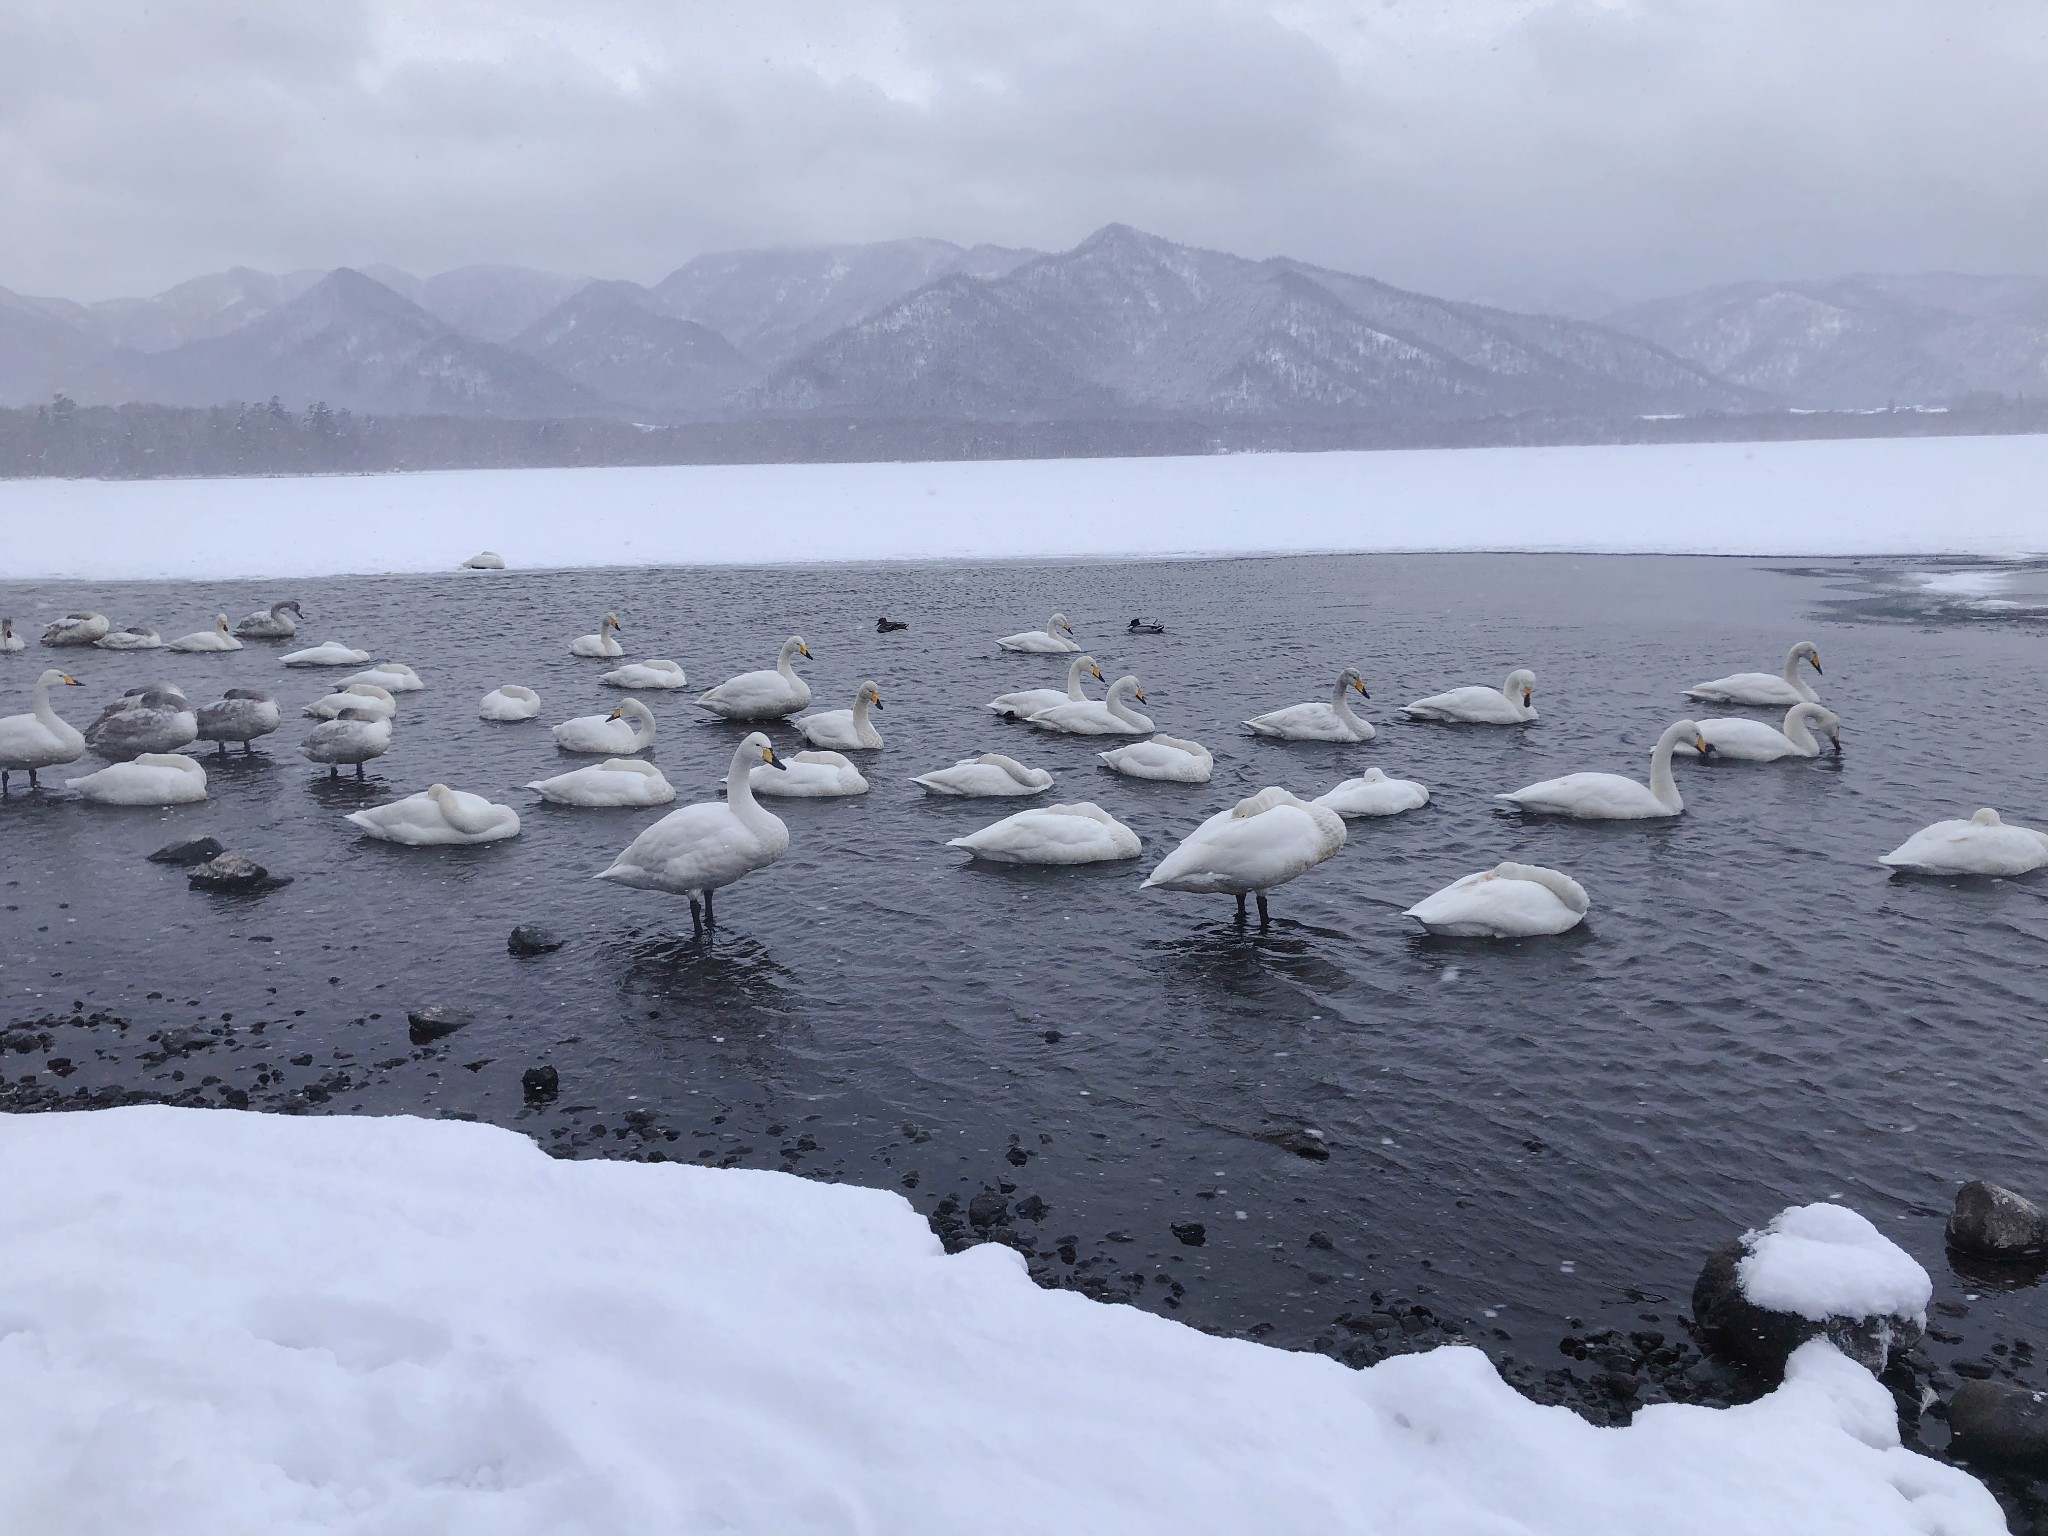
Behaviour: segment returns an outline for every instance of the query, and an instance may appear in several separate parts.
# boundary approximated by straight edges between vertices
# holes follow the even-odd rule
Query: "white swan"
[[[778,760],[785,773],[764,763],[751,769],[750,782],[755,792],[785,798],[830,798],[860,795],[868,792],[868,782],[854,763],[839,752],[823,750],[806,750]]]
[[[1042,630],[1021,632],[999,638],[997,642],[1001,648],[1015,652],[1032,653],[1063,653],[1081,650],[1078,644],[1072,637],[1072,627],[1063,614],[1053,613]]]
[[[217,615],[213,628],[184,635],[170,641],[167,648],[173,651],[188,653],[221,653],[243,649],[242,641],[230,633],[226,615]]]
[[[1428,788],[1418,781],[1393,778],[1377,767],[1371,767],[1363,774],[1343,781],[1311,803],[1328,807],[1347,819],[1390,816],[1419,808],[1429,802]]]
[[[396,716],[396,702],[392,694],[380,685],[361,682],[352,682],[338,687],[336,691],[315,699],[305,706],[303,712],[307,716],[322,719],[335,719],[346,709],[352,709],[362,718],[390,720]]]
[[[287,667],[320,667],[363,664],[370,660],[370,653],[356,649],[341,642],[327,641],[319,645],[287,653],[280,658],[281,664]]]
[[[987,707],[1001,716],[1015,720],[1028,719],[1031,715],[1067,702],[1082,702],[1088,699],[1083,682],[1084,676],[1092,676],[1098,681],[1104,681],[1100,667],[1090,655],[1080,655],[1075,658],[1069,668],[1065,690],[1046,688],[1031,689],[1004,694],[991,701]]]
[[[81,610],[69,613],[46,628],[41,638],[41,644],[53,647],[93,645],[109,632],[109,621],[104,615],[90,611]]]
[[[304,618],[297,600],[286,600],[273,604],[268,610],[260,610],[241,619],[235,626],[236,635],[246,638],[290,638],[296,634],[298,620]]]
[[[463,562],[464,568],[480,570],[502,570],[506,568],[506,564],[502,556],[493,551],[485,550],[473,555]]]
[[[1408,719],[1453,723],[1518,724],[1538,718],[1533,702],[1535,672],[1526,668],[1511,670],[1499,690],[1476,685],[1457,688],[1417,700],[1402,707],[1400,713]]]
[[[1811,758],[1819,756],[1822,744],[1813,733],[1813,726],[1825,732],[1836,754],[1840,753],[1840,718],[1823,703],[1802,703],[1790,707],[1781,729],[1764,722],[1736,717],[1699,720],[1697,730],[1719,760],[1765,762],[1791,757]],[[1681,742],[1676,750],[1679,756],[1698,757],[1693,745]]]
[[[683,668],[671,659],[651,659],[646,661],[630,663],[601,675],[600,681],[611,686],[630,689],[674,690],[686,686],[686,676]]]
[[[572,655],[585,658],[610,659],[624,656],[623,646],[614,636],[621,628],[615,613],[606,613],[596,632],[573,639],[569,648]]]
[[[27,771],[31,788],[38,787],[37,773],[40,769],[72,763],[84,755],[86,744],[83,734],[56,714],[50,703],[50,690],[56,686],[81,686],[76,679],[59,669],[45,669],[34,686],[30,713],[0,718],[0,794],[5,794],[11,772]]]
[[[635,754],[652,748],[655,735],[655,718],[645,705],[636,699],[629,698],[608,714],[574,717],[553,727],[553,736],[558,746],[567,751],[618,756]]]
[[[1410,907],[1404,914],[1417,920],[1431,935],[1507,939],[1559,934],[1579,925],[1589,908],[1589,897],[1580,883],[1553,869],[1505,861],[1491,870],[1467,875]]]
[[[80,798],[94,803],[124,806],[164,806],[197,802],[207,799],[207,776],[201,763],[186,755],[146,753],[129,762],[123,762],[66,782],[67,789]]]
[[[2015,876],[2048,866],[2048,833],[2002,821],[1997,810],[1984,807],[1967,820],[1943,820],[1921,830],[1877,862],[1895,871],[1917,874]]]
[[[1671,756],[1680,741],[1690,738],[1697,752],[1709,750],[1694,720],[1678,720],[1665,729],[1653,750],[1648,785],[1615,773],[1581,772],[1539,782],[1496,798],[1527,812],[1560,815],[1584,819],[1643,819],[1674,816],[1683,812],[1684,803],[1671,772]]]
[[[713,925],[712,893],[782,858],[789,845],[788,826],[754,800],[749,773],[754,766],[779,762],[768,737],[753,731],[737,747],[726,777],[726,800],[695,803],[672,811],[639,834],[608,868],[595,877],[638,888],[688,895],[695,929]]]
[[[975,757],[962,759],[950,767],[916,777],[913,781],[934,795],[967,798],[1021,797],[1042,793],[1054,783],[1053,775],[1045,770],[1029,768],[1001,753],[985,753]]]
[[[250,754],[253,740],[276,731],[282,723],[278,701],[267,692],[255,689],[231,688],[225,690],[221,699],[196,710],[198,739],[215,742],[224,755],[230,742],[240,742]]]
[[[343,818],[373,838],[409,846],[467,845],[503,840],[520,834],[520,820],[514,808],[436,782],[424,791],[386,804],[350,813]]]
[[[424,682],[413,669],[403,664],[384,662],[344,678],[343,685],[366,684],[380,687],[394,694],[399,693],[424,690]]]
[[[1235,895],[1239,917],[1244,915],[1246,894],[1255,894],[1261,923],[1269,921],[1268,892],[1326,861],[1344,846],[1347,836],[1343,818],[1330,808],[1306,802],[1279,786],[1271,786],[1206,819],[1157,865],[1140,888]]]
[[[638,759],[614,758],[525,785],[552,803],[581,807],[644,807],[672,803],[677,793],[655,765]]]
[[[136,651],[162,648],[164,644],[158,632],[145,627],[136,626],[117,630],[111,630],[94,642],[96,648],[120,651]]]
[[[1146,735],[1154,730],[1154,720],[1130,707],[1130,700],[1145,701],[1145,696],[1135,676],[1125,675],[1112,684],[1103,700],[1068,701],[1028,717],[1028,723],[1038,728],[1067,734],[1090,735],[1116,734],[1127,735]]]
[[[128,690],[122,697],[104,708],[98,718],[85,728],[85,743],[100,756],[117,761],[128,760],[145,753],[173,753],[197,740],[197,714],[189,700],[173,686],[158,684]]]
[[[15,653],[25,649],[26,641],[14,632],[13,622],[11,618],[0,619],[0,653]]]
[[[1359,671],[1348,667],[1339,674],[1328,703],[1313,702],[1300,704],[1257,716],[1242,722],[1259,736],[1282,740],[1351,743],[1369,741],[1376,735],[1374,726],[1352,712],[1348,696],[1354,691],[1361,697],[1370,698]]]
[[[1160,733],[1147,740],[1096,754],[1100,760],[1120,774],[1139,779],[1188,783],[1205,783],[1210,780],[1213,768],[1213,757],[1209,750],[1196,742]]]
[[[335,776],[340,765],[355,764],[358,779],[364,777],[363,764],[384,754],[391,744],[393,727],[390,718],[376,718],[364,707],[345,707],[339,715],[314,727],[300,747],[301,754],[311,761],[330,766],[330,777]]]
[[[782,644],[775,667],[736,675],[699,696],[697,705],[726,719],[755,720],[785,717],[809,706],[812,697],[810,687],[793,670],[794,657],[812,658],[802,636],[791,636]]]
[[[874,751],[883,748],[883,738],[869,718],[869,709],[880,710],[883,706],[878,686],[873,680],[862,680],[851,709],[826,711],[799,717],[792,723],[811,745],[820,749]]]
[[[1818,649],[1812,641],[1801,641],[1790,648],[1780,674],[1757,672],[1739,673],[1694,685],[1684,690],[1686,696],[1699,701],[1763,707],[1785,707],[1802,702],[1818,702],[1819,694],[1798,675],[1798,665],[1803,660],[1810,664],[1817,675],[1822,673]]]
[[[529,720],[537,716],[541,707],[540,695],[534,690],[519,684],[505,684],[484,695],[479,704],[479,719],[496,723],[509,723]]]
[[[1137,834],[1091,802],[1028,808],[968,835],[949,840],[947,846],[963,848],[974,857],[993,862],[1023,865],[1068,865],[1138,858],[1142,846]]]

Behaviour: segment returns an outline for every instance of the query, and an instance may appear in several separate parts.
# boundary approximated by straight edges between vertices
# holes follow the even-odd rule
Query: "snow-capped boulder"
[[[2048,1256],[2048,1215],[2027,1199],[2006,1188],[1983,1181],[1971,1181],[1960,1188],[1945,1230],[1948,1247],[1971,1258],[2008,1262],[2038,1261]]]

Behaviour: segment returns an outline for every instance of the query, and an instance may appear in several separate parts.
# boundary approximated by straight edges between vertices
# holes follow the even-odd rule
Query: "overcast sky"
[[[274,270],[383,262],[424,273],[484,260],[651,281],[705,249],[910,236],[1063,248],[1110,220],[1249,255],[1291,254],[1441,294],[1581,310],[1711,282],[1877,270],[2043,271],[2048,255],[2048,3],[2023,0],[1378,0],[1353,5],[1182,0],[434,0],[274,3],[6,0],[0,27],[0,286],[81,298],[145,292],[233,263]]]

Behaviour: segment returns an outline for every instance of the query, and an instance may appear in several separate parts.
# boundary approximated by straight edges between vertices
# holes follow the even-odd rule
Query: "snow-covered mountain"
[[[625,281],[592,282],[511,339],[509,346],[598,395],[625,406],[649,407],[661,414],[705,412],[757,377],[761,371],[715,331],[703,325],[660,313],[650,291]]]

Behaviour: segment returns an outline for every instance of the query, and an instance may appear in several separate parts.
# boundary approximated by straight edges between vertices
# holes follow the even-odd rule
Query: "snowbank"
[[[481,547],[501,552],[513,569],[957,558],[1114,557],[1331,550],[1541,550],[1792,555],[1921,554],[2017,555],[2048,548],[2038,488],[2048,481],[2048,436],[1775,443],[1244,455],[1164,459],[478,471],[346,477],[127,482],[0,480],[0,578],[306,577],[330,574],[454,570]]]
[[[1754,1305],[1820,1322],[1835,1318],[1891,1317],[1911,1319],[1923,1327],[1933,1285],[1926,1270],[1860,1213],[1840,1205],[1824,1202],[1785,1209],[1761,1231],[1744,1235],[1749,1252],[1736,1267],[1742,1295]]]
[[[0,1119],[0,1530],[81,1536],[341,1532],[515,1536],[531,1532],[925,1533],[1372,1532],[1398,1536],[1946,1532],[2003,1532],[1998,1507],[1971,1477],[1900,1449],[1888,1394],[1822,1342],[1803,1347],[1783,1389],[1741,1410],[1649,1407],[1625,1430],[1601,1429],[1513,1394],[1476,1350],[1448,1348],[1355,1373],[1327,1359],[1214,1338],[1141,1312],[1035,1288],[1010,1250],[990,1245],[950,1258],[899,1196],[760,1172],[551,1160],[518,1135],[469,1123],[140,1109]]]

